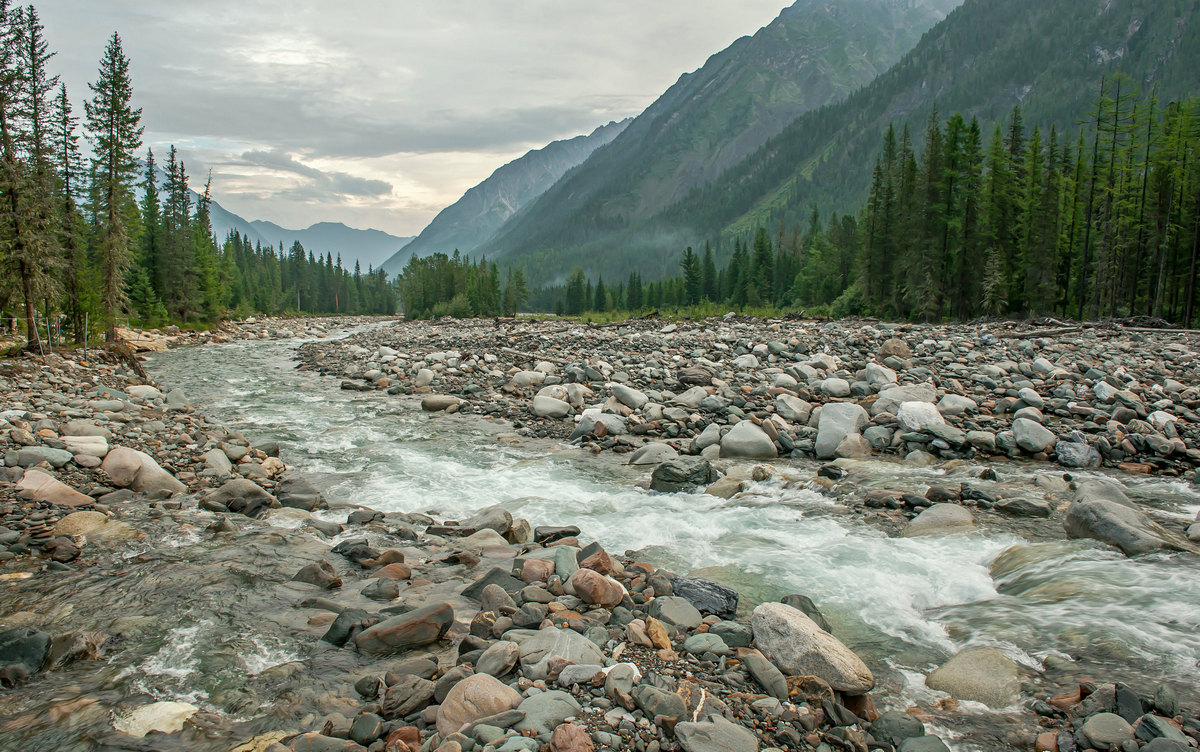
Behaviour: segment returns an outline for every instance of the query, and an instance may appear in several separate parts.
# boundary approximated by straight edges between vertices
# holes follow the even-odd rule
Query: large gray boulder
[[[115,447],[108,452],[100,467],[108,474],[114,485],[127,488],[156,497],[166,497],[186,492],[186,486],[165,470],[151,457],[146,453],[126,447]]]
[[[541,630],[535,635],[523,641],[520,645],[520,661],[525,675],[534,680],[547,678],[550,671],[549,663],[557,657],[573,664],[604,665],[604,656],[595,644],[582,635],[571,630],[550,627]]]
[[[761,427],[748,420],[737,423],[721,440],[720,454],[722,458],[775,458],[778,453],[774,443]]]
[[[822,406],[818,422],[818,433],[816,443],[816,454],[819,459],[827,459],[835,456],[839,445],[848,437],[859,436],[862,428],[868,424],[870,418],[862,407],[853,403],[830,403]]]
[[[1066,532],[1069,538],[1091,538],[1115,546],[1129,557],[1159,550],[1197,550],[1190,543],[1166,530],[1146,516],[1125,494],[1121,487],[1110,481],[1091,480],[1078,483],[1064,522]]]
[[[956,699],[980,702],[992,708],[1004,708],[1014,704],[1019,700],[1020,684],[1016,663],[994,648],[965,649],[928,675],[926,682],[927,687],[949,694]]]
[[[1055,434],[1036,421],[1028,418],[1018,418],[1013,421],[1012,428],[1014,439],[1019,447],[1030,453],[1036,453],[1049,450],[1057,441]]]
[[[877,400],[872,404],[870,410],[872,416],[887,413],[895,414],[899,409],[900,405],[906,402],[921,402],[934,403],[937,398],[936,389],[930,384],[917,384],[913,385],[895,386],[882,390],[879,394]]]
[[[214,511],[226,511],[252,517],[260,517],[266,510],[282,506],[275,497],[249,479],[243,478],[236,478],[227,482],[220,487],[209,492],[204,496],[201,502],[202,507]]]
[[[755,644],[761,652],[785,674],[796,676],[816,676],[838,691],[853,695],[869,692],[874,686],[874,675],[858,656],[835,637],[823,630],[809,617],[797,609],[782,603],[764,603],[755,608],[751,620]]]
[[[656,464],[676,458],[678,454],[672,446],[663,442],[650,442],[631,453],[627,464],[636,465],[643,465]]]
[[[758,739],[750,730],[726,720],[723,716],[713,715],[708,720],[700,722],[682,722],[675,725],[675,736],[681,747],[687,752],[757,752],[759,745]]]
[[[807,423],[812,411],[812,405],[806,401],[794,396],[786,394],[781,394],[776,397],[775,404],[776,413],[790,422],[801,424]]]

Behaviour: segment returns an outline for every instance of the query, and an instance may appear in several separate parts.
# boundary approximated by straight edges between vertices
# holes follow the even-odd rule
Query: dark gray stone
[[[654,491],[674,492],[691,490],[701,485],[707,485],[717,480],[717,473],[708,460],[699,457],[683,456],[658,464],[653,471],[650,487]]]
[[[736,590],[707,579],[691,577],[675,577],[671,582],[674,594],[688,601],[703,614],[712,614],[725,619],[731,619],[736,615],[739,599],[739,595]]]

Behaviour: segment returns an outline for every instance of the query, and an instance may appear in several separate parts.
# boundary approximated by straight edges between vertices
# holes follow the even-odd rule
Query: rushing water
[[[236,343],[155,354],[147,368],[162,385],[182,388],[197,408],[256,442],[277,441],[287,462],[310,475],[331,500],[458,520],[497,502],[535,524],[576,524],[606,547],[685,572],[696,571],[739,588],[745,605],[795,592],[812,596],[830,620],[835,633],[867,659],[892,704],[935,704],[940,696],[924,687],[923,675],[965,646],[997,646],[1037,675],[1051,665],[1040,686],[1051,689],[1082,677],[1125,680],[1145,693],[1165,679],[1193,697],[1200,686],[1200,584],[1193,555],[1154,555],[1131,560],[1094,541],[1064,541],[1057,522],[1039,522],[1040,528],[990,519],[978,533],[907,539],[865,522],[812,485],[815,463],[780,461],[777,476],[728,501],[705,495],[652,493],[638,485],[649,472],[556,443],[518,438],[507,428],[467,416],[424,415],[414,399],[341,390],[335,380],[295,368],[295,341]],[[287,694],[290,671],[320,673],[297,662],[313,649],[291,613],[297,592],[253,576],[253,556],[271,557],[276,534],[260,527],[243,536],[234,552],[210,535],[154,517],[139,522],[157,548],[135,540],[126,544],[127,576],[118,586],[101,575],[82,574],[82,583],[35,586],[40,609],[71,613],[71,602],[115,602],[124,632],[98,669],[91,661],[46,675],[38,692],[20,700],[31,716],[13,718],[0,732],[27,725],[21,749],[95,749],[78,733],[42,720],[55,705],[132,696],[189,701],[226,715],[249,717],[259,701]],[[956,482],[976,476],[981,468],[930,469],[872,460],[850,468],[856,483],[921,491],[930,482]],[[1195,517],[1200,497],[1186,482],[1148,479],[1133,490],[1162,519]],[[967,704],[975,725],[1031,728],[1032,716],[1018,708],[997,715]],[[962,749],[999,747],[942,715],[937,723]],[[1004,481],[1032,484],[1034,475],[1052,468],[1013,464],[996,466]],[[304,531],[283,531],[306,556],[317,557],[329,546]],[[74,711],[76,725],[108,723],[87,714],[100,703]],[[58,620],[77,629],[90,623],[78,613]]]
[[[423,415],[413,400],[340,390],[334,380],[295,368],[293,344],[254,342],[156,355],[149,367],[158,380],[184,389],[194,404],[255,440],[279,441],[287,462],[320,476],[328,496],[388,511],[423,511],[441,518],[460,518],[496,502],[535,524],[576,524],[612,551],[638,550],[645,558],[684,570],[702,569],[758,600],[796,591],[814,598],[847,642],[876,661],[894,666],[886,680],[914,697],[927,697],[920,675],[964,646],[994,645],[1034,670],[1050,655],[1075,657],[1095,678],[1126,677],[1150,690],[1164,679],[1195,689],[1200,646],[1200,584],[1191,555],[1157,555],[1131,560],[1093,541],[1062,541],[1060,528],[1035,540],[999,525],[974,534],[909,539],[892,537],[846,514],[840,506],[800,481],[813,475],[812,463],[779,463],[783,478],[756,484],[749,493],[730,502],[705,495],[651,493],[636,485],[648,472],[560,445],[516,439],[499,427],[468,417]],[[1200,496],[1184,482],[1150,480],[1136,486],[1137,493],[1161,516],[1194,516]],[[945,474],[873,461],[857,469],[867,477],[917,489]],[[957,470],[965,479],[979,467]]]

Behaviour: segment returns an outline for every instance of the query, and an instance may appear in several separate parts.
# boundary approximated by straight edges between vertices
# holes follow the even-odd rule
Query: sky
[[[639,113],[686,72],[697,69],[711,55],[773,20],[787,0],[609,0],[601,4],[566,0],[187,0],[36,0],[48,43],[57,53],[48,66],[61,75],[79,114],[108,37],[116,30],[131,64],[135,104],[143,109],[144,141],[160,159],[175,144],[197,189],[211,170],[214,199],[245,219],[265,219],[296,230],[322,220],[414,236],[440,211],[496,169],[527,151]]]

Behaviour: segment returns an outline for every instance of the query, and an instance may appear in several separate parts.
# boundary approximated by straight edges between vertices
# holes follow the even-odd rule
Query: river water
[[[1093,541],[1065,541],[1058,521],[1042,522],[1043,531],[999,521],[985,522],[978,533],[901,539],[859,519],[812,484],[816,463],[779,461],[776,476],[729,502],[705,495],[652,493],[638,485],[650,472],[556,443],[519,438],[506,427],[465,416],[425,415],[415,399],[341,390],[335,379],[296,369],[295,341],[235,343],[154,354],[146,368],[162,386],[182,388],[198,409],[256,442],[276,441],[286,462],[311,476],[332,502],[358,503],[384,511],[426,512],[440,519],[460,519],[481,508],[498,503],[534,524],[576,524],[612,552],[636,551],[639,559],[726,582],[741,591],[745,606],[793,592],[810,596],[826,615],[836,635],[862,655],[878,676],[883,704],[933,706],[942,696],[924,687],[923,675],[963,647],[996,646],[1029,669],[1039,688],[1065,686],[1079,677],[1126,681],[1145,694],[1164,680],[1176,685],[1188,706],[1200,688],[1200,580],[1193,555],[1153,555],[1131,560]],[[260,611],[240,611],[200,587],[194,595],[141,604],[154,617],[141,647],[113,651],[94,686],[79,669],[48,681],[122,694],[141,693],[160,700],[186,700],[228,714],[247,680],[304,656],[310,646],[277,628],[287,617],[264,621]],[[962,466],[950,471],[873,460],[850,468],[859,483],[921,491],[931,482],[956,482],[977,476],[982,466]],[[191,530],[174,530],[174,570],[152,561],[151,581],[225,571],[219,544]],[[1160,519],[1195,517],[1200,494],[1181,481],[1148,478],[1131,489]],[[966,702],[958,711],[982,724],[1032,727],[1032,715],[1018,707],[998,714]],[[941,715],[933,722],[962,749],[994,747]],[[1029,483],[1049,466],[997,465],[1003,481]],[[284,608],[287,594],[252,587],[237,600],[250,605],[257,596]],[[43,729],[37,739],[67,740]]]
[[[497,502],[535,524],[576,524],[611,551],[640,550],[645,558],[684,571],[703,569],[758,601],[795,591],[813,597],[844,640],[885,668],[886,681],[915,698],[929,698],[919,675],[963,647],[996,646],[1034,670],[1050,655],[1069,656],[1099,679],[1122,676],[1148,686],[1165,679],[1195,689],[1200,658],[1200,581],[1192,555],[1154,555],[1132,560],[1094,541],[1064,541],[1056,521],[1050,535],[1024,537],[1005,525],[984,526],[982,533],[899,539],[863,523],[807,484],[776,479],[755,485],[747,495],[728,501],[704,495],[653,493],[636,486],[649,472],[557,444],[517,439],[504,428],[469,417],[423,415],[414,400],[341,390],[335,380],[295,369],[294,342],[252,342],[157,354],[148,367],[161,383],[182,387],[197,407],[258,441],[278,441],[287,462],[318,476],[330,499],[363,504],[384,511],[421,511],[440,518],[461,518]],[[924,490],[922,484],[973,477],[982,468],[916,469],[889,462],[869,462],[854,468],[864,482]],[[1133,489],[1161,517],[1195,517],[1200,495],[1185,482],[1147,479]],[[801,481],[815,474],[815,463],[779,462],[781,475]],[[1017,483],[1054,468],[1023,465],[997,470]]]

